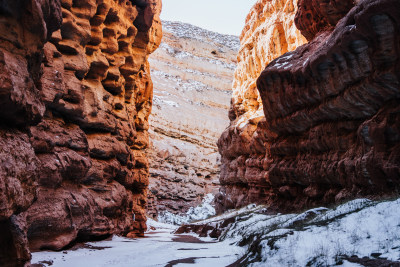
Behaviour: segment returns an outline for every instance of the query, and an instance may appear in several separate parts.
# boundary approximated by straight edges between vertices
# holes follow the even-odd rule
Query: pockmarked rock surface
[[[48,249],[58,250],[75,241],[95,239],[114,234],[141,235],[146,228],[145,218],[146,188],[148,184],[148,164],[144,151],[148,144],[148,118],[152,103],[152,87],[148,57],[160,44],[162,32],[160,18],[161,0],[133,1],[96,0],[67,1],[48,0],[42,1],[1,1],[0,6],[0,221],[0,266],[22,265],[30,259],[29,250]],[[134,212],[136,221],[131,220]]]
[[[238,64],[235,72],[231,104],[229,113],[230,125],[222,134],[218,142],[219,151],[222,157],[222,164],[220,177],[221,189],[217,199],[217,209],[221,211],[242,206],[259,200],[263,193],[263,179],[252,162],[265,155],[265,151],[263,129],[265,122],[262,101],[256,87],[256,80],[267,64],[277,57],[302,45],[306,40],[297,29],[294,22],[295,15],[297,8],[297,0],[259,0],[252,8],[246,19],[246,23],[240,38],[240,47],[238,55]]]
[[[149,57],[152,78],[154,85],[154,103],[152,113],[150,117],[150,133],[151,145],[148,150],[150,169],[149,194],[148,210],[149,216],[156,218],[158,214],[168,211],[175,214],[186,213],[189,207],[197,206],[206,194],[218,192],[218,182],[220,160],[216,145],[217,140],[220,134],[227,126],[226,116],[229,106],[233,73],[236,66],[236,56],[239,46],[239,38],[235,36],[224,35],[202,29],[188,24],[177,22],[163,21],[163,39],[159,49]]]
[[[272,61],[258,78],[257,85],[262,102],[265,119],[259,122],[256,133],[259,138],[249,146],[249,156],[228,161],[229,170],[241,170],[240,175],[222,176],[243,178],[245,186],[242,192],[243,199],[254,199],[282,209],[297,209],[322,204],[329,204],[360,196],[381,197],[398,193],[400,179],[399,114],[400,89],[399,76],[399,48],[400,2],[388,0],[370,0],[358,1],[353,8],[347,1],[342,1],[343,5],[326,6],[323,1],[304,1],[298,3],[299,7],[295,20],[298,27],[310,42]],[[219,144],[228,159],[235,142],[223,142],[232,139],[228,133]],[[232,199],[235,194],[228,191],[228,195],[221,199],[222,206],[240,205],[238,198]],[[235,178],[228,183],[234,183]]]

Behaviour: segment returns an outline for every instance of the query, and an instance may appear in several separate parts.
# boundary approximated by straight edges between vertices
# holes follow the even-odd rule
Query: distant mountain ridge
[[[201,41],[211,41],[220,44],[222,48],[227,47],[233,50],[239,50],[240,45],[240,41],[238,36],[219,33],[201,28],[192,24],[175,21],[168,21],[162,20],[163,28],[174,35],[179,38],[186,38],[195,39]]]

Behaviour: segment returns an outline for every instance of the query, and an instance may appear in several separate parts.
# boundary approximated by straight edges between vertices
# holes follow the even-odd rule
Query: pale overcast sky
[[[241,31],[244,26],[245,19],[251,7],[255,4],[256,0],[163,0],[163,9],[161,15],[161,19],[165,20],[186,22],[206,29],[225,34],[240,35]]]

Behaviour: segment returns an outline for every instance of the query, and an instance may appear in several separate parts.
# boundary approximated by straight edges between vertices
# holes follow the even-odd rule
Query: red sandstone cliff
[[[393,0],[370,0],[358,1],[354,8],[352,1],[301,0],[295,21],[298,28],[310,42],[272,61],[258,78],[257,84],[264,110],[265,120],[258,122],[256,142],[248,142],[248,156],[235,161],[230,149],[240,142],[225,142],[236,138],[234,134],[225,133],[220,140],[220,149],[225,157],[225,168],[243,171],[239,176],[244,180],[244,186],[238,197],[233,194],[234,183],[221,177],[226,186],[219,199],[223,208],[248,203],[248,199],[268,203],[287,210],[320,204],[326,204],[360,196],[381,196],[387,194],[398,194],[400,178],[400,148],[399,144],[400,128],[399,106],[400,100],[400,59],[399,48],[400,2]]]
[[[30,259],[29,249],[60,249],[76,240],[99,238],[112,234],[141,234],[146,229],[144,212],[148,179],[148,164],[143,151],[148,145],[148,119],[152,102],[152,85],[147,57],[159,45],[161,38],[161,24],[158,16],[161,9],[161,0],[134,1],[124,0],[84,0],[80,1],[64,0],[0,1],[0,10],[0,212],[0,266],[22,264]],[[136,215],[133,222],[132,213]]]
[[[258,0],[251,10],[247,17],[245,26],[240,37],[241,45],[238,55],[238,65],[235,72],[231,108],[229,113],[230,125],[223,133],[218,142],[219,151],[222,157],[222,164],[220,177],[221,187],[220,193],[217,197],[217,208],[221,210],[239,207],[263,198],[264,194],[264,188],[257,160],[265,156],[265,149],[262,128],[265,121],[261,99],[256,87],[256,80],[267,64],[275,58],[303,44],[306,40],[296,28],[294,23],[294,19],[297,8],[297,0]]]

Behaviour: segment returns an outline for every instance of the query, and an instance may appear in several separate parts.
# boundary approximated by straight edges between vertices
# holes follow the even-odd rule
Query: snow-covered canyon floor
[[[148,220],[152,230],[147,232],[145,238],[131,239],[114,236],[111,240],[87,243],[79,249],[59,252],[39,252],[33,253],[32,263],[40,263],[46,266],[138,266],[217,266],[321,266],[400,266],[400,199],[387,201],[371,201],[367,199],[357,199],[331,209],[320,207],[297,214],[267,214],[267,207],[253,205],[215,217],[193,223],[192,225],[206,225],[212,227],[219,227],[228,219],[233,217],[232,223],[224,228],[218,240],[210,238],[200,238],[193,234],[174,234],[177,226]]]
[[[232,245],[229,245],[229,241],[219,242],[210,238],[198,238],[193,235],[182,234],[178,235],[173,234],[174,229],[160,228],[156,230],[147,232],[145,238],[131,239],[115,236],[110,240],[86,243],[82,248],[60,252],[49,252],[47,251],[32,253],[32,264],[40,263],[46,266],[84,267],[117,266],[135,267],[160,266],[184,266],[187,264],[192,267],[194,262],[198,266],[226,266],[236,261],[244,252],[244,248]]]

